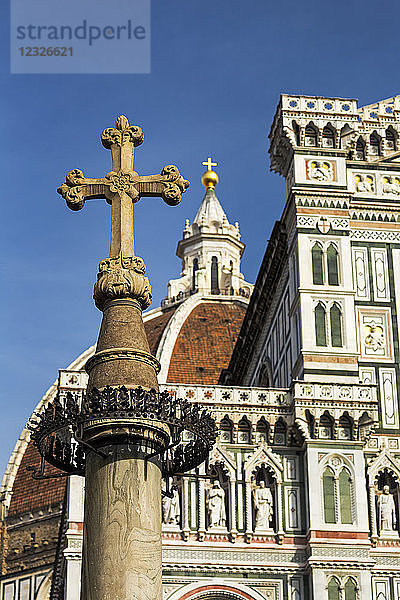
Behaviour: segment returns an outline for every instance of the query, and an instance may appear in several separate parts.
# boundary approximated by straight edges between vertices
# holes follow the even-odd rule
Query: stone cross
[[[211,158],[210,156],[207,160],[207,161],[202,162],[202,165],[206,166],[209,171],[212,170],[213,165],[214,166],[217,166],[217,162],[213,163]]]
[[[140,176],[133,168],[134,149],[143,143],[144,137],[141,127],[135,126],[130,126],[128,120],[125,116],[118,116],[115,128],[106,128],[101,135],[102,144],[105,148],[111,149],[112,157],[112,171],[103,178],[86,178],[81,170],[75,169],[69,172],[66,177],[66,182],[59,187],[58,191],[66,201],[69,208],[76,211],[82,209],[87,199],[105,198],[108,203],[112,205],[111,236],[110,258],[134,256],[133,215],[133,203],[137,202],[142,197],[160,197],[169,205],[176,205],[181,201],[182,193],[189,187],[189,182],[183,179],[177,167],[173,165],[165,166],[159,175]]]

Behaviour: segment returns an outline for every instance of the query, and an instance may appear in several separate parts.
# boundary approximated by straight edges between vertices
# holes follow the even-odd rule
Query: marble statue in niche
[[[378,509],[379,527],[380,535],[384,537],[389,536],[398,535],[396,529],[397,525],[396,518],[396,508],[392,493],[391,495],[389,485],[384,485],[382,493],[379,497],[378,502]]]
[[[273,499],[271,489],[265,485],[265,481],[261,480],[259,486],[254,489],[253,494],[255,513],[255,531],[260,530],[266,531],[271,529],[271,522],[273,518]]]
[[[164,495],[162,499],[162,508],[163,524],[168,525],[179,525],[180,521],[180,502],[179,493],[177,488],[174,484],[171,491],[172,496]]]
[[[207,499],[207,506],[208,524],[209,528],[222,528],[226,527],[225,493],[220,484],[219,481],[215,481],[212,487],[208,490]]]

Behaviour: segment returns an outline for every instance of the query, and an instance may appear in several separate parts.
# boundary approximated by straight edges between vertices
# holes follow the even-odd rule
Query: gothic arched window
[[[379,136],[375,133],[370,134],[370,152],[372,156],[379,156],[381,153],[381,147],[380,140]]]
[[[335,302],[330,309],[330,321],[331,339],[331,343],[332,347],[343,347],[342,330],[342,314],[340,308]]]
[[[307,408],[305,414],[308,426],[309,433],[311,438],[314,439],[315,437],[315,418]]]
[[[340,585],[338,580],[334,577],[333,577],[329,580],[327,588],[328,592],[328,600],[340,600]]]
[[[332,524],[336,523],[335,496],[335,481],[334,474],[330,468],[326,468],[323,474],[323,495],[324,517],[324,522],[328,524]]]
[[[349,578],[346,582],[344,588],[344,600],[357,600],[357,587],[356,583],[353,578]]]
[[[321,285],[324,283],[323,262],[323,251],[321,247],[317,242],[313,245],[311,253],[312,257],[312,261],[313,285]]]
[[[216,293],[220,292],[219,291],[219,285],[218,264],[218,260],[216,256],[212,256],[211,267],[211,292]]]
[[[257,433],[258,441],[269,443],[269,425],[263,416],[261,418],[257,423],[256,429]]]
[[[249,444],[251,440],[250,438],[251,432],[251,427],[250,423],[245,416],[239,421],[238,426],[238,443],[240,443]]]
[[[326,323],[326,313],[325,308],[320,301],[315,308],[315,328],[316,346],[327,346]]]
[[[328,147],[333,148],[335,144],[335,134],[333,129],[329,125],[325,127],[324,127],[322,135],[322,144],[324,147]]]
[[[286,445],[286,433],[287,431],[286,426],[283,420],[279,418],[275,425],[274,430],[274,444],[279,445]]]
[[[197,272],[199,267],[197,258],[194,258],[193,262],[192,279],[192,290],[194,291],[196,288],[196,272]]]
[[[354,491],[354,480],[349,467],[344,465],[341,457],[335,456],[329,460],[329,463],[322,472],[322,482],[323,510],[324,522],[328,524],[339,523],[345,525],[349,525],[353,524],[355,518]]]
[[[316,147],[317,145],[317,141],[318,133],[316,128],[311,124],[310,124],[306,126],[305,131],[305,145],[307,146]]]
[[[389,127],[386,131],[385,138],[386,136],[386,147],[390,150],[396,151],[396,136],[394,131],[392,127]]]
[[[342,524],[352,524],[353,520],[352,515],[352,482],[350,472],[344,467],[339,474],[339,486],[340,508],[340,520]]]
[[[325,412],[320,418],[319,423],[319,437],[323,439],[333,439],[333,420],[329,413]]]
[[[364,161],[365,159],[365,144],[362,138],[359,138],[356,145],[356,160],[360,160]]]
[[[221,441],[228,443],[231,443],[233,440],[233,424],[231,420],[226,416],[222,419],[222,420],[220,424],[220,437]]]
[[[327,256],[328,278],[328,285],[339,285],[339,263],[338,259],[339,255],[336,248],[333,244],[329,244],[327,251]]]
[[[339,422],[339,437],[340,439],[351,440],[352,438],[352,428],[353,424],[348,414],[345,413],[340,417]]]

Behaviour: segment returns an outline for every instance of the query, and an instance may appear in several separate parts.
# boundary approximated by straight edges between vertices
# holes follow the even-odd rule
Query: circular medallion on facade
[[[325,217],[321,217],[317,222],[316,224],[317,228],[321,233],[326,234],[330,229],[331,228],[331,224],[330,220]]]

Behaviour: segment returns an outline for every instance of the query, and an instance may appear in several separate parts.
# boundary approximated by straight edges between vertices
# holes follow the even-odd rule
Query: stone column
[[[206,528],[206,515],[205,496],[206,492],[205,487],[205,483],[204,479],[199,479],[198,498],[198,540],[203,542],[205,538]],[[203,464],[199,470],[199,473],[204,475],[205,471]]]
[[[94,453],[89,454],[86,469],[86,485],[82,593],[82,600],[146,600],[161,599],[162,586],[161,547],[161,473],[157,464],[148,460],[146,473],[145,461],[134,457],[126,447],[120,446],[109,446],[106,459]]]
[[[282,505],[283,501],[282,494],[282,483],[279,481],[277,481],[276,488],[276,502],[277,520],[278,532],[277,530],[278,538],[278,542],[282,543],[284,535],[283,520],[283,516]]]
[[[253,533],[252,510],[252,501],[251,482],[246,480],[244,484],[245,486],[245,541],[250,543],[252,538]]]
[[[231,479],[230,484],[230,510],[229,521],[230,535],[231,541],[235,541],[237,533],[236,505],[236,481]]]
[[[82,577],[82,600],[161,600],[161,549],[161,474],[158,457],[146,458],[163,450],[169,439],[169,427],[162,423],[118,411],[111,416],[94,417],[85,424],[84,440],[96,450],[87,452],[85,477],[86,483]],[[156,374],[157,361],[151,356],[142,320],[140,303],[133,298],[109,299],[97,282],[95,289],[96,302],[104,313],[95,355],[85,364],[89,375],[88,390],[118,389],[121,385],[130,389],[140,386],[147,390],[158,389]]]
[[[372,540],[376,542],[378,536],[377,531],[376,505],[375,504],[375,489],[374,485],[369,485],[369,500],[371,527],[371,534]]]
[[[186,542],[189,538],[190,531],[189,520],[189,483],[188,478],[186,475],[183,479],[183,513],[182,526],[183,538]]]

